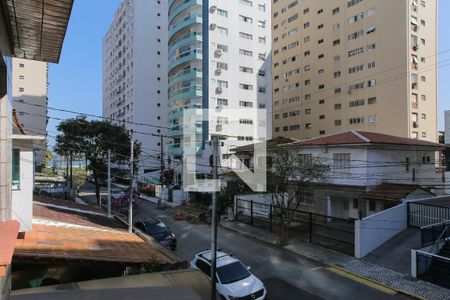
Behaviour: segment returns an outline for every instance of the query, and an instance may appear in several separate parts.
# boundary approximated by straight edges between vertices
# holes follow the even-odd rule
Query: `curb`
[[[427,300],[427,299],[423,297],[404,290],[396,288],[394,288],[386,284],[377,281],[367,277],[357,274],[337,266],[333,265],[329,265],[329,267],[333,268],[340,271],[354,276],[363,279],[372,283],[375,284],[379,285],[387,289],[389,289],[398,293],[401,294],[417,299],[423,300]]]
[[[262,242],[274,247],[281,248],[292,253],[301,257],[315,262],[323,265],[352,275],[368,281],[374,284],[380,285],[385,288],[410,297],[421,300],[426,300],[426,298],[401,289],[394,288],[383,283],[377,281],[352,272],[342,268],[335,265],[331,265],[302,255],[296,252],[291,250],[284,247],[280,247],[275,244],[263,239],[261,239],[255,236],[247,234],[241,231],[224,226],[222,224],[218,224],[223,228],[230,231],[235,232],[246,237]]]

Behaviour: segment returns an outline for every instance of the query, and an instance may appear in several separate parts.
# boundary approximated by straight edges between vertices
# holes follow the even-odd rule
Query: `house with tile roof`
[[[55,284],[62,284],[95,279],[117,277],[133,274],[142,274],[165,270],[172,270],[186,267],[186,263],[161,246],[148,236],[138,233],[129,233],[125,224],[115,218],[109,218],[102,209],[90,205],[76,204],[70,201],[50,199],[43,197],[33,202],[33,217],[31,230],[22,233],[17,237],[14,249],[14,254],[12,263],[14,267],[11,273],[13,290],[37,287]]]
[[[304,198],[309,200],[301,203],[300,209],[335,217],[343,218],[358,219],[392,207],[406,200],[423,198],[442,193],[443,179],[443,171],[440,167],[439,154],[444,148],[442,144],[378,133],[362,131],[347,131],[331,135],[279,144],[275,147],[282,147],[291,151],[293,155],[301,155],[304,159],[317,158],[330,168],[325,181],[312,183],[306,189],[307,194]],[[237,156],[247,160],[250,169],[254,163],[248,150],[236,148],[235,151]],[[296,182],[294,177],[290,185],[295,186]]]

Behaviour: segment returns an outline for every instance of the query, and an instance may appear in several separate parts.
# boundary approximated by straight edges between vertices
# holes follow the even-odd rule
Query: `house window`
[[[303,193],[302,195],[298,194],[295,196],[297,196],[297,200],[299,204],[304,205],[313,205],[314,203],[314,198],[312,193]]]
[[[376,201],[374,200],[369,200],[369,211],[376,211]]]
[[[343,173],[348,172],[344,169],[346,169],[350,167],[350,153],[334,153],[333,156],[333,166],[336,172],[336,170],[338,170]]]
[[[357,202],[359,202],[357,198],[356,198],[354,199],[353,200],[353,209],[358,209],[359,205],[359,203]]]
[[[13,190],[17,190],[20,189],[20,150],[18,149],[13,149],[12,152],[12,188]]]

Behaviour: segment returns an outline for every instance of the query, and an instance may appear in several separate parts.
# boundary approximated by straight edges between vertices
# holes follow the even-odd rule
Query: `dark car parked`
[[[151,236],[156,240],[163,246],[172,250],[175,250],[177,245],[177,241],[175,236],[165,224],[160,220],[156,218],[151,217],[135,223],[134,222],[134,226],[143,232]]]

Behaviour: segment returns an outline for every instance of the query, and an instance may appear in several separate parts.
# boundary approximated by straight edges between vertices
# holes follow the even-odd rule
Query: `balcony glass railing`
[[[169,38],[171,37],[177,32],[183,28],[191,25],[196,23],[201,24],[202,22],[202,14],[200,13],[195,13],[188,15],[183,19],[181,21],[174,25],[169,28]]]

